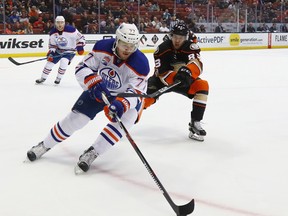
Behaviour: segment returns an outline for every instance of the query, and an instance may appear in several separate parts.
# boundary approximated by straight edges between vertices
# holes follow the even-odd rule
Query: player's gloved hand
[[[183,66],[179,68],[177,73],[174,78],[174,82],[176,81],[180,81],[179,87],[184,88],[189,88],[193,81],[192,74],[192,73],[188,67],[184,66]]]
[[[47,56],[47,61],[52,62],[53,62],[54,59],[53,58],[54,54],[55,56],[55,51],[49,50],[46,56]]]
[[[120,118],[121,118],[124,113],[129,109],[129,102],[124,98],[119,98],[117,97],[109,106],[105,106],[104,109],[105,114],[108,119],[112,122],[116,122],[115,114],[116,115]]]
[[[102,77],[99,75],[91,74],[87,76],[86,76],[84,80],[84,84],[85,84],[89,92],[91,98],[94,99],[99,102],[103,102],[102,97],[102,92],[106,94],[107,97],[111,97],[110,92],[107,88],[105,84],[102,80]]]
[[[84,54],[84,50],[83,46],[77,46],[76,49],[77,49],[77,53],[80,55],[83,55]]]

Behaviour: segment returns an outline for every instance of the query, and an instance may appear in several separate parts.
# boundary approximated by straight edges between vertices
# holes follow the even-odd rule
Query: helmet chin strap
[[[115,42],[114,42],[112,50],[114,54],[115,55],[120,59],[122,60],[118,54],[117,53],[117,49],[116,48],[118,44],[118,39],[116,38]]]

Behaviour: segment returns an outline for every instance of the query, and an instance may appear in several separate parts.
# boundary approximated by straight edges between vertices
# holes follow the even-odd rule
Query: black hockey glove
[[[177,73],[174,78],[174,81],[181,81],[181,85],[180,83],[179,87],[184,88],[189,88],[193,81],[192,74],[189,68],[185,66],[183,66],[179,68]]]

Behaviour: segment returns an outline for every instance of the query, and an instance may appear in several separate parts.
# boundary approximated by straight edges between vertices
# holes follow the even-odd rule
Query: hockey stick
[[[14,64],[18,66],[21,65],[32,63],[39,61],[46,60],[48,57],[38,59],[25,62],[21,63],[17,62],[16,60],[11,57],[8,57],[8,61],[9,60]],[[55,58],[63,56],[64,55],[56,55],[58,56],[53,56],[53,58]],[[67,55],[69,54],[65,55],[68,56],[72,54]]]
[[[17,66],[31,63],[39,61],[46,60],[47,58],[47,57],[35,60],[25,62],[21,63],[17,62],[16,60],[11,57],[8,57],[8,61],[9,59],[13,64],[17,65]]]
[[[149,94],[144,94],[130,93],[122,92],[124,93],[120,93],[116,96],[121,97],[138,97],[149,98],[153,98],[157,97],[161,95],[170,89],[180,84],[181,83],[180,81],[176,81],[176,82],[170,85],[166,86],[165,86],[157,91],[153,93]]]
[[[149,173],[160,190],[174,211],[177,215],[178,216],[185,216],[192,213],[194,209],[195,204],[193,199],[188,203],[184,205],[179,206],[174,203],[164,187],[150,166],[138,147],[121,120],[115,113],[114,115],[113,115],[120,126],[124,131],[126,135],[127,138],[131,144]],[[102,93],[102,98],[104,102],[108,105],[110,105],[109,101],[104,93]]]

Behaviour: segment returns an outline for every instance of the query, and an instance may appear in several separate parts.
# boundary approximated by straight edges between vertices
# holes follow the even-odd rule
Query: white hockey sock
[[[76,131],[82,128],[90,121],[89,117],[83,114],[79,113],[75,113],[71,111],[64,119],[55,124],[53,128],[51,128],[50,132],[44,140],[44,144],[47,148],[51,148],[55,146],[57,144],[63,141],[69,137]]]
[[[115,123],[110,123],[106,125],[106,126],[102,131],[96,140],[92,145],[97,153],[100,155],[107,151],[109,149],[117,142],[122,138],[122,130],[121,130],[119,125]]]

